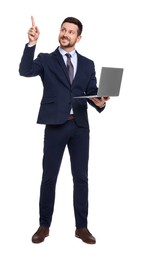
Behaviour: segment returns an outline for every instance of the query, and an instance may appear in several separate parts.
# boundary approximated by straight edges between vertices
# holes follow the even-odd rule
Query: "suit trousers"
[[[45,127],[44,142],[43,167],[43,173],[41,182],[39,208],[40,206],[40,225],[50,227],[53,213],[54,209],[55,195],[56,183],[61,163],[65,148],[67,146],[69,151],[71,166],[71,171],[73,179],[73,202],[75,218],[75,224],[77,228],[87,227],[88,205],[88,170],[89,148],[89,128],[78,127],[74,120],[69,120],[65,123],[60,125],[48,125]]]

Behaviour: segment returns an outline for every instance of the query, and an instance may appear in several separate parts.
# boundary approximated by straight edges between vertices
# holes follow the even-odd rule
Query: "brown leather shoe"
[[[40,226],[36,232],[32,237],[32,242],[35,243],[39,243],[43,242],[46,237],[49,236],[49,228],[48,227]]]
[[[78,228],[77,230],[76,228],[75,235],[76,237],[82,239],[83,242],[90,244],[95,244],[96,242],[96,240],[92,235],[87,228]]]

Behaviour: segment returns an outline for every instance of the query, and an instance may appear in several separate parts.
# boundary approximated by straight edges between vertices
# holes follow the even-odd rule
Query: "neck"
[[[75,49],[74,45],[73,47],[64,47],[60,45],[60,49],[61,47],[64,51],[68,52],[72,52],[74,49],[75,51]]]

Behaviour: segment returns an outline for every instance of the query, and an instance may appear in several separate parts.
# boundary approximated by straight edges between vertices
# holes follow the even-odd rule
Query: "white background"
[[[44,0],[36,1],[15,1],[5,0],[0,7],[1,42],[0,69],[0,151],[1,155],[0,174],[0,258],[4,260],[11,259],[19,260],[32,259],[81,259],[98,260],[107,259],[111,260],[124,259],[142,259],[142,211],[141,207],[142,189],[141,175],[142,171],[141,161],[142,131],[141,117],[142,71],[141,9],[139,0],[97,0],[77,1],[53,0],[49,2]],[[75,228],[72,201],[72,181],[68,151],[65,152],[57,184],[55,209],[49,238],[46,239],[44,243],[37,245],[31,243],[31,237],[38,227],[38,209],[39,189],[42,171],[42,155],[44,126],[36,124],[37,115],[42,94],[42,85],[39,78],[28,78],[20,77],[18,71],[20,61],[24,46],[27,41],[27,32],[31,25],[30,16],[35,16],[35,21],[40,30],[40,38],[36,50],[36,55],[40,52],[52,52],[58,45],[58,35],[61,23],[66,16],[74,16],[82,21],[84,28],[81,41],[76,45],[78,52],[94,60],[96,67],[97,78],[99,78],[101,66],[109,66],[124,67],[124,73],[119,97],[110,99],[104,112],[100,114],[90,106],[88,111],[91,131],[90,138],[89,185],[89,229],[97,239],[97,245],[88,245],[74,237]]]

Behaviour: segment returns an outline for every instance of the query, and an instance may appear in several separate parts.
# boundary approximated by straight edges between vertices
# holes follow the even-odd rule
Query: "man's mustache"
[[[60,38],[63,40],[66,39],[64,40],[69,40],[69,38],[64,36]]]

